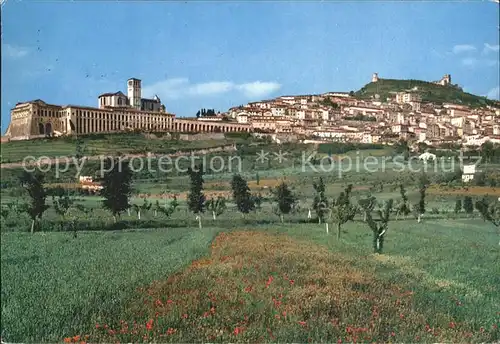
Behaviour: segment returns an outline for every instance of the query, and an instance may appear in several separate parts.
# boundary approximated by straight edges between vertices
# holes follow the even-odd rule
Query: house
[[[464,165],[463,168],[462,181],[465,182],[469,182],[473,180],[474,179],[474,175],[476,171],[476,165]]]

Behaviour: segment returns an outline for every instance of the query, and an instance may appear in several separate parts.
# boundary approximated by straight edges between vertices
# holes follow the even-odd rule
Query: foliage
[[[217,216],[222,215],[226,208],[226,200],[223,196],[219,196],[216,198],[213,197],[205,203],[208,210],[212,213],[213,217],[214,221],[215,220]]]
[[[462,201],[459,199],[457,199],[455,203],[454,213],[456,214],[460,213],[460,212],[462,208]]]
[[[129,208],[129,199],[132,191],[131,186],[132,172],[129,166],[129,162],[121,159],[110,160],[108,159],[105,164],[105,171],[102,183],[103,188],[101,191],[101,196],[105,198],[102,202],[105,209],[109,210],[112,214],[115,222],[117,221],[116,217]]]
[[[364,218],[364,222],[368,221],[367,220],[367,214],[371,213],[374,208],[376,204],[376,199],[373,195],[363,199],[358,200],[358,203],[363,213]]]
[[[352,184],[349,184],[333,203],[331,209],[330,215],[333,220],[337,225],[337,239],[340,239],[341,231],[341,227],[346,223],[353,220],[355,215],[357,211],[357,207],[351,204],[350,200],[350,196],[352,191]]]
[[[188,194],[188,200],[187,202],[189,210],[194,213],[197,217],[199,225],[199,228],[201,228],[201,215],[205,210],[205,203],[206,199],[203,193],[203,166],[201,163],[198,168],[192,169],[191,166],[188,170],[188,174],[190,179],[190,190]]]
[[[401,197],[401,200],[396,207],[396,214],[397,212],[396,219],[401,214],[406,217],[411,211],[408,204],[408,198],[406,194],[406,190],[403,184],[399,184],[399,188]],[[425,195],[424,193],[424,197],[425,199]]]
[[[463,204],[463,208],[466,214],[472,214],[474,209],[474,205],[473,202],[472,197],[468,196],[465,196],[464,199]]]
[[[23,206],[25,211],[30,217],[32,221],[31,228],[31,233],[34,233],[36,227],[38,223],[37,220],[41,219],[42,215],[49,207],[49,206],[45,204],[47,195],[46,191],[43,185],[44,181],[44,176],[40,171],[34,172],[30,172],[24,171],[20,178],[20,182],[22,187],[26,190],[30,198],[30,203]]]
[[[255,204],[254,199],[251,194],[247,182],[239,174],[235,174],[232,179],[231,184],[232,193],[233,197],[233,200],[236,204],[238,211],[244,215],[255,209]]]
[[[325,187],[322,176],[320,177],[318,182],[313,181],[313,187],[315,191],[315,194],[313,202],[313,208],[317,215],[319,223],[324,222],[329,208],[329,203],[325,194]]]
[[[283,181],[271,191],[274,197],[274,201],[277,206],[275,210],[280,216],[281,221],[283,224],[283,215],[288,214],[293,211],[297,203],[297,198],[289,188],[287,184]]]
[[[150,202],[145,198],[142,204],[141,205],[133,204],[132,206],[134,210],[137,214],[139,221],[141,218],[141,213],[150,210],[152,206],[152,203]]]
[[[485,221],[491,222],[495,227],[500,227],[500,202],[495,202],[489,203],[487,199],[484,197],[480,200],[476,201],[475,207],[481,215]]]
[[[377,222],[372,217],[371,213],[367,213],[367,222],[373,233],[373,243],[374,253],[380,254],[383,250],[384,239],[388,228],[388,223],[390,219],[390,214],[392,210],[393,202],[392,198],[384,203],[383,209],[379,209],[377,212],[379,219]]]
[[[159,212],[168,218],[171,217],[179,205],[179,204],[175,195],[174,195],[171,201],[167,204],[166,199],[164,205],[160,205],[160,202],[157,200],[155,204],[155,209],[154,207],[155,213]]]

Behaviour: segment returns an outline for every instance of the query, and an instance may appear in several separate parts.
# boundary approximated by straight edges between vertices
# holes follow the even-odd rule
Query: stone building
[[[141,80],[129,78],[127,96],[120,91],[113,93],[101,94],[98,98],[98,107],[93,107],[70,105],[57,105],[49,104],[39,99],[33,101],[18,103],[11,111],[11,120],[5,136],[12,140],[23,140],[47,136],[55,136],[81,134],[108,133],[137,130],[154,131],[212,132],[251,131],[251,126],[247,124],[224,122],[211,122],[199,123],[192,119],[177,119],[174,114],[167,113],[165,107],[157,96],[152,99],[145,99],[141,97]]]

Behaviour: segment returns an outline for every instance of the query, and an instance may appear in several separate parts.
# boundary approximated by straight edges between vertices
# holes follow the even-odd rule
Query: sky
[[[10,110],[19,102],[40,99],[52,104],[97,106],[97,95],[107,92],[126,91],[126,80],[132,77],[142,79],[143,97],[159,96],[169,112],[181,117],[191,117],[201,108],[213,108],[220,111],[252,101],[287,95],[357,90],[370,81],[372,73],[377,72],[381,78],[436,80],[447,74],[467,92],[499,99],[499,4],[492,1],[472,2],[395,2],[387,1],[303,2],[193,1],[177,2],[141,1],[34,1],[2,0],[1,85],[1,127],[4,134],[10,119]]]

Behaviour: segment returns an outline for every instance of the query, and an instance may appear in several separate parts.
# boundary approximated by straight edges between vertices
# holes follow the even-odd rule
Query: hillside
[[[459,88],[452,86],[445,86],[437,85],[433,83],[419,80],[379,79],[379,82],[372,82],[367,84],[355,93],[357,97],[365,99],[374,97],[377,93],[382,101],[389,97],[394,97],[393,92],[401,92],[410,90],[416,88],[415,92],[420,93],[423,102],[432,102],[438,104],[447,103],[451,103],[467,105],[474,107],[489,105],[495,105],[496,102],[483,97],[464,92]]]

